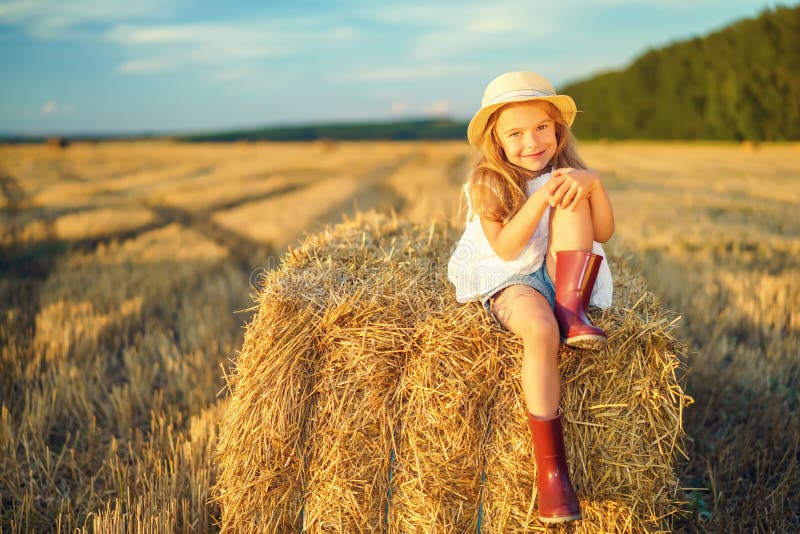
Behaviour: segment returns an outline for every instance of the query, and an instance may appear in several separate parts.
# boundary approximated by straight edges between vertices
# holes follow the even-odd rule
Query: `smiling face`
[[[501,146],[506,158],[509,162],[532,172],[537,176],[550,171],[550,163],[556,153],[558,143],[556,135],[556,126],[555,122],[548,112],[549,104],[537,101],[530,101],[517,104],[512,104],[501,108],[495,126],[495,135]]]

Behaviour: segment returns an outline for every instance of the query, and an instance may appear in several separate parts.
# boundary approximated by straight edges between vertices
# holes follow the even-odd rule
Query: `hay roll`
[[[268,527],[280,531],[299,530],[303,503],[303,461],[306,438],[306,422],[310,412],[311,375],[315,333],[312,310],[297,306],[296,302],[265,299],[259,312],[248,327],[236,371],[228,383],[236,392],[223,419],[217,454],[219,474],[216,486],[217,497],[224,505],[222,531],[262,532]],[[277,322],[274,317],[292,318]]]
[[[534,466],[519,378],[522,347],[518,340],[488,319],[479,304],[458,305],[444,273],[456,230],[423,229],[376,214],[360,214],[357,218],[307,238],[301,247],[286,254],[280,269],[269,274],[259,298],[259,313],[249,327],[231,384],[230,409],[221,423],[218,453],[220,472],[215,494],[221,506],[223,531],[434,532],[466,531],[505,532],[545,529],[537,520]],[[562,397],[566,443],[574,484],[584,507],[585,519],[573,527],[581,531],[667,530],[679,506],[674,465],[683,443],[682,410],[690,401],[679,386],[680,346],[671,336],[675,318],[662,310],[622,258],[611,257],[617,290],[615,308],[594,319],[610,333],[608,349],[595,354],[564,350],[561,355]]]
[[[475,307],[461,307],[454,316],[447,315],[431,317],[419,324],[413,336],[412,355],[409,359],[401,390],[404,405],[398,440],[397,458],[390,521],[392,532],[462,532],[475,530],[478,520],[484,446],[492,397],[498,382],[497,342],[477,333],[487,328],[477,317]]]
[[[315,373],[314,406],[307,446],[309,453],[304,527],[309,532],[375,532],[385,525],[394,420],[394,402],[405,357],[407,336],[403,328],[397,326],[403,321],[394,308],[383,306],[374,300],[354,300],[345,301],[326,310],[319,322],[318,366]]]

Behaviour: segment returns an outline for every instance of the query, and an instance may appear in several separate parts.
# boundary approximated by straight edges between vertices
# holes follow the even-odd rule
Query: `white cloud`
[[[396,100],[391,102],[390,109],[392,115],[411,116],[423,116],[444,117],[451,116],[454,110],[451,102],[445,99],[440,99],[426,104],[414,103],[410,103],[405,100]]]
[[[60,104],[53,100],[51,100],[46,102],[39,108],[35,110],[33,109],[22,110],[20,115],[28,117],[41,117],[39,118],[62,117],[75,115],[74,108],[68,105]]]
[[[222,65],[229,69],[242,69],[256,60],[299,54],[311,48],[325,46],[333,42],[351,39],[355,32],[347,26],[321,27],[313,21],[305,21],[298,26],[270,21],[249,22],[179,24],[167,25],[117,25],[104,36],[108,41],[121,45],[136,57],[119,67],[121,72],[138,73],[170,70],[188,65]],[[216,76],[216,81],[222,81],[226,75]],[[142,54],[151,56],[143,59]],[[228,79],[242,77],[238,75]]]
[[[333,40],[350,40],[356,36],[356,32],[352,27],[344,26],[340,26],[331,29],[329,33],[329,38]]]
[[[221,69],[212,73],[209,78],[214,81],[221,82],[246,79],[252,75],[251,70],[240,68],[232,68],[228,69]]]
[[[464,75],[479,72],[478,68],[472,65],[466,65],[434,63],[420,65],[366,68],[359,69],[343,76],[339,81],[382,81],[405,80],[432,78],[439,78],[456,75]]]
[[[156,58],[148,60],[131,60],[124,63],[119,67],[118,71],[127,74],[134,74],[160,72],[170,70],[173,66],[172,62],[163,58]]]
[[[168,71],[187,66],[220,64],[230,66],[242,61],[284,55],[291,52],[285,45],[277,43],[269,32],[256,28],[237,28],[233,26],[217,24],[186,24],[178,25],[140,26],[120,25],[113,28],[106,34],[106,39],[124,47],[133,58],[119,66],[119,71],[128,74],[138,74]]]
[[[405,101],[400,100],[392,102],[391,107],[391,112],[394,114],[402,114],[406,111],[407,107]]]
[[[173,9],[176,0],[138,0],[134,2],[118,2],[102,0],[11,0],[0,4],[0,22],[7,24],[20,26],[32,36],[43,39],[53,39],[72,34],[75,27],[87,23],[112,23],[139,17],[158,17]]]
[[[291,51],[285,35],[270,24],[245,25],[241,24],[191,24],[144,26],[118,25],[106,34],[107,39],[128,47],[140,47],[149,45],[161,47],[172,47],[186,46],[202,52],[201,56],[208,57],[241,58],[260,57],[285,54]]]
[[[465,55],[489,49],[512,50],[515,45],[527,41],[532,37],[543,37],[552,35],[568,23],[558,12],[562,8],[557,2],[545,2],[527,3],[510,0],[500,0],[491,4],[483,3],[460,3],[428,5],[395,4],[390,6],[379,6],[365,15],[381,22],[407,27],[410,35],[409,58],[420,62]]]
[[[425,109],[426,114],[439,117],[446,116],[450,115],[453,111],[451,103],[446,100],[442,99],[434,102],[426,106]]]
[[[331,23],[330,17],[262,18],[230,20],[223,22],[171,23],[153,23],[177,17],[182,0],[138,0],[134,2],[107,0],[11,0],[0,3],[0,23],[16,26],[36,39],[79,39],[85,42],[99,41],[119,46],[127,58],[118,65],[117,72],[131,75],[169,71],[200,66],[213,69],[201,74],[218,82],[242,78],[242,72],[248,68],[256,68],[265,58],[286,57],[353,39],[357,36],[355,29],[345,24]]]

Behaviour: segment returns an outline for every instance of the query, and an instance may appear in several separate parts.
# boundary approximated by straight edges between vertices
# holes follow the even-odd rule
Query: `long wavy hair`
[[[510,163],[506,157],[495,128],[500,112],[508,106],[502,106],[490,116],[480,142],[480,158],[469,176],[467,189],[473,212],[483,218],[505,224],[520,210],[526,199],[525,184],[531,177],[531,171]],[[576,140],[567,123],[555,106],[545,101],[536,101],[543,103],[547,114],[555,123],[557,145],[555,155],[548,164],[557,168],[568,167],[579,169],[587,168],[577,151]]]

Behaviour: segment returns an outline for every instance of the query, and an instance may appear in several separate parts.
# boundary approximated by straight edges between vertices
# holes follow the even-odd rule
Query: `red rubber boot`
[[[570,482],[564,445],[560,413],[550,420],[539,420],[529,413],[528,418],[533,441],[535,459],[538,471],[537,484],[539,500],[540,521],[547,523],[558,523],[582,519],[582,514],[579,502]]]
[[[586,251],[561,251],[556,253],[556,271],[555,290],[556,294],[554,311],[559,327],[562,342],[568,346],[585,349],[596,350],[606,347],[607,337],[605,331],[591,324],[585,315],[591,294],[603,257]]]

